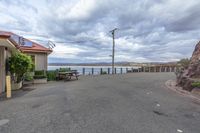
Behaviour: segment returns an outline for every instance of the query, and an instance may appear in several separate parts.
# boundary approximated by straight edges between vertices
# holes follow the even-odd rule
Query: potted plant
[[[43,83],[47,83],[47,78],[46,71],[44,70],[39,70],[35,71],[35,73],[33,77],[34,78],[33,82],[34,84]]]
[[[22,86],[22,82],[24,78],[24,74],[29,71],[33,68],[33,64],[30,56],[27,55],[22,53],[16,52],[18,53],[13,54],[8,60],[9,64],[9,68],[12,78],[12,88],[13,90],[20,89]]]

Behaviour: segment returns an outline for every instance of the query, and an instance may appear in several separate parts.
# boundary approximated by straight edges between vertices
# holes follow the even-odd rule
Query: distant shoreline
[[[112,64],[110,63],[49,63],[48,66],[112,66]],[[164,64],[162,65],[166,64],[164,65],[169,64],[175,64],[178,62],[153,62],[145,63],[141,63],[131,62],[133,63],[129,62],[117,62],[116,61],[115,66],[125,66],[129,67],[134,66],[141,66],[145,65],[144,66],[149,65],[153,65]]]
[[[110,64],[48,64],[48,66],[113,66]],[[115,66],[133,66],[131,65],[124,65],[120,64],[122,65],[119,64],[115,64]]]

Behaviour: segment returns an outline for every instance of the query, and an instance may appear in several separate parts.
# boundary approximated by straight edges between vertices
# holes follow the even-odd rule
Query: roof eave
[[[21,49],[22,52],[27,53],[44,53],[51,54],[52,52],[52,50],[33,50],[25,49]]]

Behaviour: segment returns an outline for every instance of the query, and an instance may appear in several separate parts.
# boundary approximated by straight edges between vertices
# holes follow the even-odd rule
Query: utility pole
[[[112,35],[113,39],[113,43],[112,56],[112,74],[115,74],[114,63],[115,49],[115,31],[118,29],[116,28],[110,31]]]

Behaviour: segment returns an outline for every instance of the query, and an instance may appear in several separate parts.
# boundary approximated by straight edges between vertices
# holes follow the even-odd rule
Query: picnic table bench
[[[77,70],[69,70],[71,71],[62,72],[58,72],[58,76],[57,79],[60,79],[58,80],[62,79],[66,80],[64,81],[71,80],[73,76],[74,77],[75,77],[77,81],[78,79],[79,74],[78,74]]]

